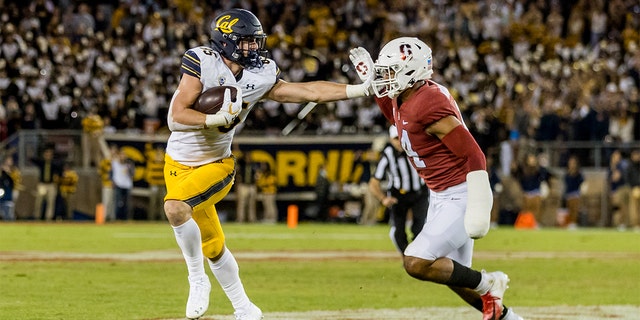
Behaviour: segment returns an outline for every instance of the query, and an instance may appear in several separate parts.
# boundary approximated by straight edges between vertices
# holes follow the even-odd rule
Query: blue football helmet
[[[258,68],[262,66],[267,54],[267,50],[265,50],[266,35],[259,20],[254,14],[247,10],[241,9],[231,9],[223,12],[216,17],[211,24],[211,47],[218,52],[224,57],[246,68]],[[255,42],[257,45],[251,45]]]

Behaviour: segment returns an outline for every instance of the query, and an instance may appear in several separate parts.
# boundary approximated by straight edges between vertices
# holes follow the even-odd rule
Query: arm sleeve
[[[467,163],[470,171],[482,170],[486,170],[486,160],[484,154],[469,131],[462,125],[459,125],[443,137],[442,141],[452,153],[459,157],[467,159]]]

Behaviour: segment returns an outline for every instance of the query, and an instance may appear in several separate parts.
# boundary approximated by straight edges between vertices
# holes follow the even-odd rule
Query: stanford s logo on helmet
[[[433,72],[432,67],[432,51],[426,44],[417,38],[409,37],[403,37],[392,40],[381,49],[378,59],[374,65],[374,69],[376,76],[373,82],[374,93],[379,97],[387,96],[394,98],[418,81],[430,79]]]
[[[401,44],[400,47],[401,54],[400,58],[403,60],[406,60],[411,58],[412,56],[411,46],[407,44]]]
[[[246,68],[260,68],[263,64],[263,60],[266,56],[267,52],[264,48],[266,39],[266,35],[263,31],[261,23],[254,14],[249,11],[242,9],[231,9],[223,12],[214,19],[211,24],[211,47],[226,58],[241,65]]]

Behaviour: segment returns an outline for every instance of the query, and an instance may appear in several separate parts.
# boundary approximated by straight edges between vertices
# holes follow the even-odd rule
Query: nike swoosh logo
[[[402,122],[404,126],[405,125],[409,123],[408,122],[403,120]]]

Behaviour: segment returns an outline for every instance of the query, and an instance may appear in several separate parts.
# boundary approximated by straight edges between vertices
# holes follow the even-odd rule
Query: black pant
[[[128,220],[132,219],[131,196],[131,189],[121,188],[114,186],[114,195],[115,209],[116,219],[121,220]]]
[[[429,193],[427,188],[420,191],[409,192],[403,194],[396,190],[391,189],[391,195],[399,200],[399,201],[390,208],[392,225],[395,227],[394,236],[395,242],[399,251],[404,252],[409,243],[409,238],[406,231],[406,224],[408,212],[411,208],[413,217],[411,228],[411,241],[420,233],[426,220],[429,201]]]

